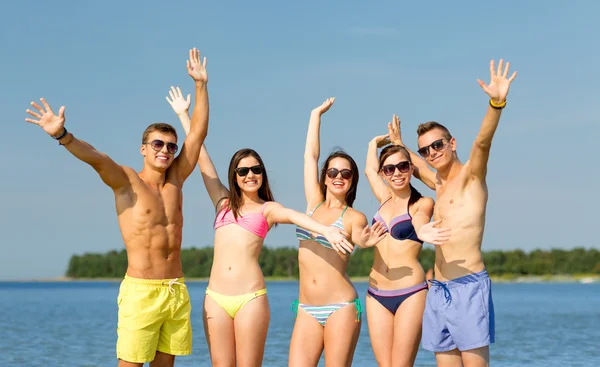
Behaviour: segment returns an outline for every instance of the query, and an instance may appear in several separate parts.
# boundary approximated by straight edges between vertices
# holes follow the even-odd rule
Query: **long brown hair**
[[[379,161],[379,171],[381,171],[383,164],[387,158],[397,153],[401,153],[412,165],[412,160],[409,153],[407,149],[399,145],[388,145],[380,152]],[[409,185],[411,192],[408,203],[408,207],[417,202],[423,195],[410,183]]]
[[[258,197],[265,201],[275,201],[271,190],[269,184],[268,176],[261,158],[256,151],[246,148],[236,152],[231,159],[228,172],[229,196],[227,206],[233,213],[235,219],[237,220],[242,203],[241,190],[237,183],[236,175],[237,175],[236,169],[239,163],[243,158],[250,157],[254,157],[263,168],[262,178],[263,176],[262,184],[258,191]]]
[[[346,204],[351,208],[356,198],[357,188],[359,177],[359,172],[358,167],[356,163],[352,157],[342,150],[340,149],[333,152],[328,156],[321,169],[319,182],[320,190],[324,199],[326,196],[326,187],[325,183],[326,179],[326,173],[329,167],[330,161],[335,158],[341,158],[345,159],[350,162],[352,174],[352,181],[349,190],[346,195]]]

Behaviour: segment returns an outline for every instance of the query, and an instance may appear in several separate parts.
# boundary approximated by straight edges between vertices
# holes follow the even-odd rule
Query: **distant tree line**
[[[592,273],[600,274],[600,251],[595,249],[576,248],[571,250],[554,249],[550,250],[536,250],[526,253],[522,250],[500,251],[488,251],[483,253],[483,258],[488,272],[493,275],[533,275],[586,274]],[[88,253],[81,255],[73,255],[70,260],[66,274],[68,278],[120,278],[125,274],[127,266],[127,257],[124,249],[103,254]],[[298,253],[297,248],[272,248],[264,246],[259,257],[259,263],[265,276],[276,277],[298,277]],[[204,248],[189,248],[181,250],[181,258],[185,277],[208,277],[211,269],[213,257],[213,247]],[[351,276],[368,276],[373,262],[373,249],[357,249],[351,257],[347,273]],[[434,263],[435,253],[433,249],[427,248],[421,252],[420,261],[425,270],[432,268]]]

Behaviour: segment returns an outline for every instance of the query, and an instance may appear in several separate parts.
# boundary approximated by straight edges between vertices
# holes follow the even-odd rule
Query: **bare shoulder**
[[[435,204],[435,202],[433,198],[424,196],[418,200],[416,204],[420,207],[418,208],[426,208],[433,207]]]
[[[123,170],[128,176],[132,176],[136,178],[141,180],[139,177],[138,173],[132,168],[131,167],[120,165],[122,166],[120,166]]]
[[[285,207],[281,204],[275,201],[267,201],[266,203],[265,201],[264,215],[267,216],[268,216],[268,214],[274,210],[283,208]]]
[[[133,168],[126,166],[119,165],[119,166],[123,171],[127,177],[130,184],[130,186],[126,187],[124,187],[125,192],[126,191],[135,185],[142,182],[142,181],[138,174]]]
[[[353,208],[349,207],[346,211],[345,215],[344,216],[344,224],[348,223],[352,226],[357,225],[363,226],[363,227],[368,223],[367,218],[365,214]]]

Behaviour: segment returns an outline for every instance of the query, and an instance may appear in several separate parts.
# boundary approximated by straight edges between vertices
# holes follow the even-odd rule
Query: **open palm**
[[[197,82],[201,82],[205,84],[208,82],[208,77],[207,73],[206,66],[207,61],[205,56],[202,63],[200,61],[200,51],[195,48],[190,51],[190,58],[187,62],[187,69],[190,76]]]
[[[56,136],[62,133],[65,121],[65,115],[64,117],[65,108],[64,106],[60,107],[58,117],[53,111],[45,99],[41,97],[40,101],[43,103],[43,107],[35,102],[31,102],[31,104],[38,112],[27,109],[26,112],[36,119],[26,118],[25,121],[41,126],[46,133],[52,136]]]
[[[485,93],[489,95],[492,100],[497,103],[501,103],[505,101],[510,87],[511,82],[516,78],[518,72],[514,72],[509,78],[507,78],[510,66],[508,61],[503,71],[504,60],[502,59],[498,62],[498,67],[496,70],[494,60],[490,60],[490,82],[487,86],[482,80],[477,80],[479,84],[485,92]]]
[[[176,114],[179,115],[188,111],[191,103],[190,94],[187,95],[187,98],[184,98],[180,88],[179,87],[175,88],[176,87],[171,86],[171,90],[169,92],[171,99],[167,95],[166,99],[173,109]]]

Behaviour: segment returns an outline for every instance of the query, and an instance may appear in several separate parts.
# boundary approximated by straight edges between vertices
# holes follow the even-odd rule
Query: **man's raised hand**
[[[496,70],[494,60],[490,60],[490,82],[488,86],[481,80],[477,78],[477,81],[487,95],[488,94],[493,102],[497,104],[502,104],[506,99],[511,83],[517,75],[516,71],[507,79],[510,66],[509,62],[506,63],[504,70],[503,71],[504,61],[502,58],[498,63],[498,67]]]
[[[190,51],[189,60],[187,60],[187,69],[189,74],[196,82],[200,83],[207,84],[208,78],[206,67],[207,61],[205,56],[202,63],[200,61],[200,51],[195,48]]]
[[[36,119],[26,118],[25,121],[38,125],[47,133],[51,136],[56,137],[62,134],[65,121],[64,111],[65,113],[65,106],[61,106],[57,117],[45,99],[41,98],[40,100],[43,106],[43,107],[32,101],[31,104],[38,112],[28,109],[25,111]]]

